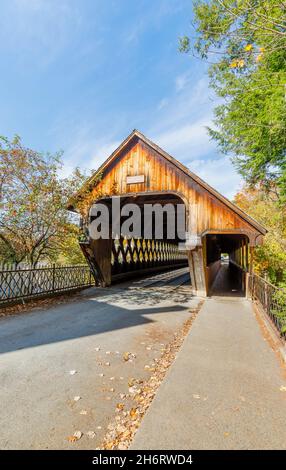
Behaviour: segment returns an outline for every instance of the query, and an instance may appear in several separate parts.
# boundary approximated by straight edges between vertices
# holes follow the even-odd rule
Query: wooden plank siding
[[[185,174],[173,164],[167,161],[155,151],[139,140],[135,143],[133,147],[124,152],[104,171],[102,179],[93,190],[94,194],[94,201],[98,200],[97,194],[110,195],[115,194],[122,195],[143,193],[147,194],[151,192],[159,193],[172,192],[180,196],[186,204],[190,207],[192,222],[192,229],[197,228],[197,234],[203,234],[207,231],[227,231],[238,230],[251,232],[255,238],[261,235],[261,231],[252,226],[239,215],[228,207],[195,181],[189,176]],[[138,175],[145,175],[144,183],[137,183],[127,184],[127,176],[135,176]],[[117,191],[113,190],[117,187]]]

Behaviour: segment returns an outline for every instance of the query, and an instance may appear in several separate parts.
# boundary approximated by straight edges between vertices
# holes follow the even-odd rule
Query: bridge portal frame
[[[247,246],[244,250],[246,256],[250,258],[247,269],[251,270],[253,248],[262,243],[263,237],[267,231],[264,227],[179,162],[135,129],[110,156],[75,196],[69,205],[69,209],[80,212],[87,224],[89,210],[92,204],[100,200],[114,196],[133,200],[139,197],[158,197],[158,203],[163,195],[174,195],[182,200],[186,207],[187,233],[190,239],[187,252],[192,288],[195,295],[206,296],[209,291],[209,281],[207,275],[206,250],[205,245],[206,236],[210,234],[238,234],[246,236],[248,240]],[[110,267],[111,240],[97,240],[82,244],[83,250],[90,264],[96,266],[100,279],[106,286],[112,282]]]

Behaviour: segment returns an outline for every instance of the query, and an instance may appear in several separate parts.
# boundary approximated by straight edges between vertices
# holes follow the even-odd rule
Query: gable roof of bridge
[[[216,190],[191,171],[184,165],[165,151],[139,131],[134,129],[128,136],[106,160],[92,176],[88,180],[86,184],[90,185],[95,180],[97,176],[105,171],[125,148],[135,139],[141,140],[143,142],[148,146],[166,159],[208,192],[224,204],[252,226],[256,228],[261,234],[265,235],[268,231],[261,224],[247,214],[237,206]]]

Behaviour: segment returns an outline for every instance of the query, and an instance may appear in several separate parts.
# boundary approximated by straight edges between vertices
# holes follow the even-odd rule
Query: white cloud
[[[208,135],[206,127],[211,125],[213,104],[209,98],[208,82],[204,77],[198,81],[185,88],[180,94],[175,93],[164,105],[159,107],[159,114],[148,133],[152,139],[167,151],[183,162],[188,161],[192,158],[197,159],[202,157],[206,157],[212,152],[216,151],[214,142],[211,141]]]
[[[73,132],[71,141],[66,145],[63,157],[64,165],[60,175],[66,176],[72,173],[73,169],[78,166],[83,170],[97,170],[99,167],[114,150],[119,146],[121,142],[113,138],[112,136],[97,138],[95,129],[87,126],[83,126]]]
[[[208,135],[207,128],[212,125],[213,113],[213,106],[218,103],[211,100],[207,79],[203,78],[194,83],[189,72],[176,78],[176,93],[170,98],[164,107],[159,108],[159,116],[156,116],[157,121],[148,133],[151,139],[165,150],[187,166],[195,173],[228,198],[232,198],[239,187],[242,179],[236,172],[229,158],[225,156],[219,156],[216,144]]]
[[[160,110],[167,106],[169,102],[170,101],[166,98],[163,98],[159,103],[157,109]]]
[[[188,86],[180,93],[175,93],[169,97],[167,102],[165,102],[163,107],[160,107],[160,101],[158,108],[159,114],[155,116],[151,128],[152,135],[157,135],[177,128],[196,123],[208,116],[205,125],[210,125],[214,103],[211,99],[207,79],[204,77],[199,80],[192,78]]]
[[[61,51],[65,48],[81,24],[81,17],[75,4],[66,0],[24,0],[10,0],[1,11],[0,26],[0,50],[5,47],[5,51],[18,51],[17,59],[25,65],[32,63],[38,65],[46,66],[58,56]]]
[[[226,156],[221,156],[223,157],[208,160],[200,159],[193,160],[186,164],[189,169],[196,174],[226,197],[232,199],[235,194],[240,188],[242,184],[242,179],[239,174],[235,171],[234,167],[231,163],[230,159]]]
[[[210,115],[206,114],[201,120],[190,123],[167,130],[160,134],[156,135],[154,140],[163,148],[170,153],[172,153],[182,160],[184,160],[193,156],[197,158],[208,154],[214,148],[214,144],[210,140],[207,134],[206,126],[210,124]]]
[[[190,81],[190,75],[189,73],[185,73],[185,74],[180,75],[176,77],[175,82],[175,87],[177,92],[184,90]]]
[[[96,145],[93,151],[91,162],[91,166],[90,164],[91,169],[98,169],[98,168],[113,152],[120,144],[122,142],[115,140],[114,140],[107,143],[103,144]]]

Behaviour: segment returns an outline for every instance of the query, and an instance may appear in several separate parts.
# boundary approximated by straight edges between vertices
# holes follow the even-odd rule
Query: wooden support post
[[[204,263],[203,250],[202,246],[198,246],[194,249],[189,251],[188,254],[190,273],[192,285],[192,288],[194,295],[205,297],[207,296],[206,280]]]
[[[254,247],[252,246],[250,246],[250,260],[249,271],[251,275],[253,272],[253,255]]]
[[[99,239],[97,240],[89,240],[88,242],[82,243],[80,245],[84,255],[90,267],[90,269],[95,280],[95,285],[100,285],[103,287],[109,286],[111,283],[111,254],[112,240],[107,240]]]
[[[95,240],[90,240],[90,247],[93,253],[93,256],[97,266],[97,268],[100,272],[101,276],[103,280],[103,286],[109,286],[111,283],[111,259],[112,239],[99,239]]]

